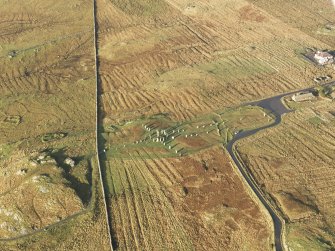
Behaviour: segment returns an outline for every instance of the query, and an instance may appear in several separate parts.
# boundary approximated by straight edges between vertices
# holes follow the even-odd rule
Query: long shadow
[[[112,245],[112,249],[117,249],[119,245],[116,235],[116,232],[111,223],[111,218],[112,214],[111,209],[109,205],[111,205],[111,195],[110,191],[108,187],[106,168],[105,164],[104,164],[106,160],[106,156],[104,152],[105,143],[105,139],[102,137],[103,127],[102,128],[103,122],[104,112],[101,108],[102,104],[101,96],[103,92],[102,85],[101,86],[102,81],[99,72],[100,66],[100,62],[98,50],[99,28],[97,17],[97,5],[95,0],[94,3],[94,31],[95,31],[94,35],[95,39],[96,71],[96,96],[97,94],[96,101],[97,101],[96,105],[97,121],[96,120],[97,126],[97,149],[99,161],[101,176],[102,178],[103,188],[105,195],[107,215],[108,219],[106,219],[109,227]]]
[[[47,149],[46,151],[49,151],[50,156],[56,160],[58,166],[62,168],[64,171],[64,176],[70,183],[70,187],[75,191],[77,195],[82,201],[85,207],[88,205],[91,199],[92,191],[92,167],[90,163],[90,161],[87,161],[88,172],[87,172],[86,176],[88,183],[83,183],[75,176],[71,174],[71,167],[68,165],[64,163],[66,158],[68,157],[65,152],[64,148],[56,150],[51,151]],[[84,156],[78,156],[80,157],[76,157],[72,158],[77,164],[82,161],[86,161]]]

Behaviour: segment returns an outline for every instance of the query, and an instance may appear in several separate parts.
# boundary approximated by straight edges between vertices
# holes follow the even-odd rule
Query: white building
[[[309,92],[306,93],[302,92],[303,93],[297,93],[292,96],[292,100],[296,102],[308,101],[316,99],[315,95],[313,93]]]
[[[318,51],[314,54],[314,58],[318,64],[323,65],[330,64],[334,62],[334,57],[328,52]]]

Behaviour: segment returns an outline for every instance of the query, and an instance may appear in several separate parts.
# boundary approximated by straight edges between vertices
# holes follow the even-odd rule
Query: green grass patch
[[[158,14],[165,10],[168,6],[164,1],[156,0],[135,0],[137,1],[129,0],[110,0],[113,4],[124,12],[131,15],[142,16],[148,16],[148,17],[152,15]]]
[[[57,133],[48,133],[42,136],[41,138],[42,142],[46,142],[58,140],[63,138],[67,136],[67,135],[68,134],[59,132]]]
[[[319,125],[323,122],[322,119],[317,116],[313,117],[308,119],[309,124],[310,123],[317,126],[318,125]]]
[[[16,115],[12,116],[7,116],[4,120],[5,123],[16,125],[20,124],[21,120],[21,117]]]
[[[262,73],[270,74],[276,72],[270,66],[257,59],[247,59],[242,57],[240,58],[225,57],[211,63],[207,64],[200,65],[199,67],[201,70],[206,72],[221,80],[229,81],[235,79],[240,79],[245,78],[256,75]],[[238,63],[235,62],[238,60]]]
[[[114,158],[129,158],[129,155],[144,158],[151,158],[149,155],[153,154],[154,157],[166,158],[167,157],[179,157],[195,153],[204,149],[220,144],[225,145],[232,140],[235,134],[243,130],[250,130],[264,126],[273,123],[273,117],[268,112],[261,108],[253,106],[245,106],[227,109],[214,113],[206,114],[189,121],[179,122],[172,121],[167,114],[157,114],[147,118],[143,117],[131,121],[123,122],[117,125],[111,125],[119,129],[112,133],[108,133],[105,125],[105,131],[102,135],[105,142],[106,155],[107,159]],[[148,154],[143,153],[144,148]],[[137,156],[139,152],[141,156]]]
[[[306,231],[306,230],[303,226],[299,226],[299,223],[295,223],[297,224],[292,224],[288,225],[288,233],[287,237],[288,245],[292,250],[311,251],[323,251],[330,250],[330,246],[327,243],[322,237],[314,235],[312,235],[310,231]]]

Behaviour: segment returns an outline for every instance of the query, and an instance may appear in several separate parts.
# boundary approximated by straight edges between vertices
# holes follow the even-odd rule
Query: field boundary
[[[106,195],[105,191],[106,191],[104,183],[103,178],[100,159],[100,153],[101,155],[99,144],[99,133],[100,135],[99,124],[100,120],[99,119],[100,114],[99,103],[100,99],[99,98],[100,93],[99,90],[99,74],[98,69],[99,71],[98,49],[98,44],[97,39],[98,35],[97,28],[97,16],[96,18],[97,7],[96,0],[93,0],[93,19],[94,27],[93,25],[94,31],[94,48],[95,66],[95,70],[96,92],[96,145],[97,165],[99,174],[100,184],[102,192],[102,196],[104,205],[105,216],[107,225],[108,236],[109,240],[110,250],[113,251],[113,245],[111,228],[111,223],[109,217]]]
[[[73,219],[85,214],[91,211],[91,208],[88,207],[88,208],[81,210],[78,212],[69,216],[63,220],[53,223],[42,228],[26,234],[14,237],[6,238],[0,238],[0,242],[8,242],[17,240],[29,237],[34,235],[45,231],[49,229],[50,228],[52,228],[62,224],[65,224]]]

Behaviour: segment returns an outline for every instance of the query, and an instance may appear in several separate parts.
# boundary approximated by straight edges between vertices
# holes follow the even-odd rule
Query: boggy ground
[[[178,158],[158,158],[151,155],[143,149],[138,149],[137,153],[131,154],[126,158],[109,158],[105,163],[110,197],[109,201],[112,215],[110,216],[115,233],[114,246],[117,250],[153,250],[157,249],[180,250],[248,250],[252,249],[261,250],[269,250],[272,242],[271,227],[271,222],[262,208],[248,190],[244,182],[230,162],[225,151],[222,147],[212,147],[190,156]]]

